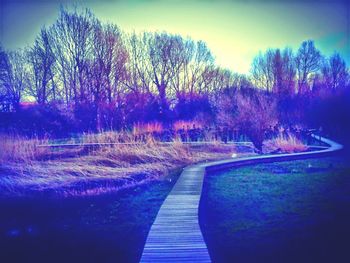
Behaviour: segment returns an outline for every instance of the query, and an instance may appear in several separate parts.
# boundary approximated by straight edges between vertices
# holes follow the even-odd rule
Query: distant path
[[[317,157],[329,154],[342,149],[342,145],[325,138],[313,135],[314,138],[327,144],[329,147],[325,149],[321,149],[309,152],[257,156],[241,158],[212,162],[189,166],[184,169],[173,188],[162,205],[148,235],[140,262],[211,262],[209,254],[199,226],[198,217],[198,211],[204,177],[206,172],[216,170],[264,162],[285,161]]]

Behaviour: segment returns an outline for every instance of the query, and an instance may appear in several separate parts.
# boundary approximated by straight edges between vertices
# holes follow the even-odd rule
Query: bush
[[[123,107],[123,111],[125,119],[125,123],[127,126],[131,126],[135,123],[142,122],[147,122],[160,121],[162,120],[160,110],[160,106],[158,102],[154,96],[148,93],[138,93],[135,92],[127,94],[125,99],[126,103]]]
[[[27,108],[20,109],[16,112],[4,113],[1,114],[1,129],[6,132],[28,136],[35,136],[44,137],[47,135],[58,137],[67,136],[68,134],[77,130],[76,124],[73,117],[60,110],[59,105],[34,105]]]
[[[176,119],[181,120],[191,120],[196,119],[197,116],[205,115],[208,119],[209,116],[209,118],[213,116],[212,106],[209,101],[208,97],[204,95],[192,94],[185,94],[178,95],[178,99],[177,103],[174,108],[174,112]]]
[[[237,116],[236,121],[239,128],[246,133],[246,134],[251,140],[258,151],[261,152],[262,150],[263,142],[265,138],[265,132],[268,128],[276,125],[277,121],[276,113],[275,108],[275,103],[273,99],[267,95],[262,93],[257,93],[252,96],[244,96],[238,93],[236,97],[237,109]]]

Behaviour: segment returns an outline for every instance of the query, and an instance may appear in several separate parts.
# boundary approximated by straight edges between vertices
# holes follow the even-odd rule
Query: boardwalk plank
[[[195,166],[194,168],[190,167],[184,169],[178,180],[170,193],[164,202],[160,210],[147,238],[146,244],[140,262],[211,262],[206,245],[201,232],[198,221],[198,208],[201,194],[204,175],[204,168]]]

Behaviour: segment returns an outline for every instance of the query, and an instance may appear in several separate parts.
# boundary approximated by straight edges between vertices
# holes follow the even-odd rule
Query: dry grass
[[[285,136],[281,134],[279,136],[273,139],[269,140],[264,143],[263,151],[266,152],[275,152],[288,153],[299,152],[307,150],[307,146],[304,144],[293,135],[289,134]]]
[[[176,121],[173,125],[174,130],[177,131],[183,129],[186,131],[193,128],[195,126],[197,128],[202,128],[203,126],[200,122],[194,121],[188,121],[178,120],[180,121]]]
[[[47,155],[48,153],[47,149],[38,147],[38,145],[43,144],[47,144],[47,140],[40,140],[36,138],[28,139],[21,137],[17,136],[1,135],[0,138],[0,163],[14,162],[25,163],[40,159]]]
[[[106,131],[108,132],[103,132],[95,134],[96,133],[84,133],[82,136],[82,143],[108,143],[127,142],[132,142],[133,138],[132,134],[126,132],[122,132]]]
[[[133,133],[134,135],[138,135],[148,133],[158,132],[159,133],[163,131],[163,127],[161,123],[157,122],[153,122],[149,123],[138,123],[134,125],[133,129]]]
[[[128,187],[163,178],[168,172],[192,163],[226,158],[230,158],[235,149],[233,145],[224,145],[216,143],[198,147],[191,146],[178,141],[168,144],[162,144],[148,136],[146,143],[132,141],[132,135],[110,132],[96,135],[84,135],[83,142],[117,142],[120,137],[130,143],[83,149],[60,150],[38,147],[38,145],[46,142],[35,139],[28,140],[21,138],[7,138],[0,142],[2,151],[0,158],[0,187],[15,193],[19,189],[39,191],[51,189],[58,191],[65,189],[64,194],[73,195],[96,194]],[[105,189],[99,183],[89,187],[90,182],[95,182],[111,181],[115,182]],[[82,183],[86,186],[79,188],[73,186]]]

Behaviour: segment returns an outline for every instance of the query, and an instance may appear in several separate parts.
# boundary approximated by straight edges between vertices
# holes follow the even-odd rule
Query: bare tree
[[[4,106],[9,110],[11,108],[16,111],[19,109],[19,105],[22,97],[25,91],[28,79],[28,75],[26,71],[26,66],[24,52],[23,50],[19,50],[8,53],[1,49],[0,52],[0,93],[2,104],[8,104]]]
[[[0,47],[0,105],[2,109],[2,110],[6,111],[10,110],[10,101],[8,96],[8,92],[10,83],[11,72],[11,68],[9,60],[8,55],[3,49],[1,45]]]
[[[96,115],[97,127],[101,126],[100,125],[101,112],[100,112],[102,104],[120,103],[121,95],[122,91],[120,87],[126,74],[126,62],[128,58],[128,55],[121,38],[121,33],[117,27],[109,24],[103,26],[99,21],[95,21],[94,28],[93,55],[88,68],[88,81],[91,93],[91,99],[96,110]]]
[[[253,60],[251,68],[252,79],[254,84],[259,88],[264,89],[270,92],[273,90],[274,84],[274,69],[273,65],[275,53],[275,51],[271,49],[268,49],[264,54],[260,53]]]
[[[56,100],[57,96],[57,92],[56,85],[54,78],[54,70],[55,56],[52,50],[51,45],[49,39],[48,31],[44,28],[40,31],[40,35],[36,38],[34,46],[27,52],[27,58],[29,62],[31,84],[29,87],[31,95],[35,97],[38,103],[43,104],[49,101],[49,99]]]
[[[169,107],[170,100],[185,94],[190,98],[194,94],[208,91],[210,83],[212,83],[214,70],[213,63],[213,57],[210,51],[204,42],[200,41],[196,42],[189,38],[185,39],[180,36],[163,33],[146,33],[140,35],[132,34],[130,38],[130,44],[131,64],[129,68],[129,79],[132,83],[128,84],[133,90],[137,87],[157,95],[161,107]]]
[[[334,91],[335,90],[340,87],[344,87],[347,81],[348,75],[346,64],[345,62],[338,53],[334,53],[329,59],[330,60],[325,60],[322,69],[323,76],[325,81],[325,85]]]
[[[127,80],[125,83],[132,92],[139,93],[150,93],[150,90],[152,83],[151,79],[148,73],[149,62],[148,49],[147,42],[148,34],[136,35],[134,32],[129,38],[129,43],[128,47],[129,49],[129,53],[131,57],[128,66],[128,70],[127,74],[128,74]]]
[[[197,41],[196,43],[194,56],[193,60],[189,65],[189,93],[191,94],[195,93],[196,90],[199,91],[203,90],[205,88],[203,86],[210,83],[211,79],[208,79],[211,75],[206,74],[214,68],[214,58],[211,52],[204,41]]]
[[[57,57],[57,65],[61,78],[62,85],[63,83],[66,102],[68,103],[73,99],[76,105],[87,100],[88,83],[86,82],[87,68],[88,62],[91,57],[92,45],[92,34],[94,19],[95,19],[91,12],[87,9],[79,13],[76,8],[72,11],[69,11],[62,8],[58,19],[54,25],[50,29],[50,34],[52,38],[52,47]]]
[[[296,56],[296,64],[298,83],[298,93],[301,94],[306,92],[310,90],[309,83],[311,78],[313,73],[314,74],[318,71],[320,67],[321,55],[314,45],[314,42],[310,40],[302,42],[300,47]]]
[[[171,37],[171,43],[172,41],[171,47],[172,45],[170,56],[171,69],[172,75],[170,83],[170,93],[173,97],[181,95],[186,93],[189,81],[188,70],[189,70],[189,66],[194,56],[195,48],[193,40],[189,38],[187,39],[182,38],[181,36],[176,35]]]
[[[283,82],[283,61],[281,53],[279,49],[275,49],[277,50],[271,52],[272,56],[272,63],[273,81],[272,88],[275,93],[280,93],[283,88],[284,83]]]
[[[172,48],[171,36],[166,33],[143,33],[141,42],[146,48],[141,49],[143,61],[142,68],[142,72],[138,63],[139,76],[146,85],[146,80],[149,79],[152,86],[148,89],[155,91],[157,94],[158,101],[160,108],[160,113],[163,114],[169,110],[169,104],[167,96],[167,89],[169,85],[172,75],[171,62],[171,46]],[[154,89],[151,89],[153,85]]]
[[[253,61],[251,70],[253,83],[259,88],[265,89],[265,90],[279,94],[292,94],[294,89],[295,67],[294,59],[292,50],[288,48],[283,49],[285,50],[275,49],[268,49],[264,54],[260,53]]]
[[[286,95],[290,95],[295,93],[295,83],[296,69],[295,60],[292,49],[290,48],[285,48],[282,52],[282,75],[283,73],[282,82],[282,90],[280,90],[280,94]]]

